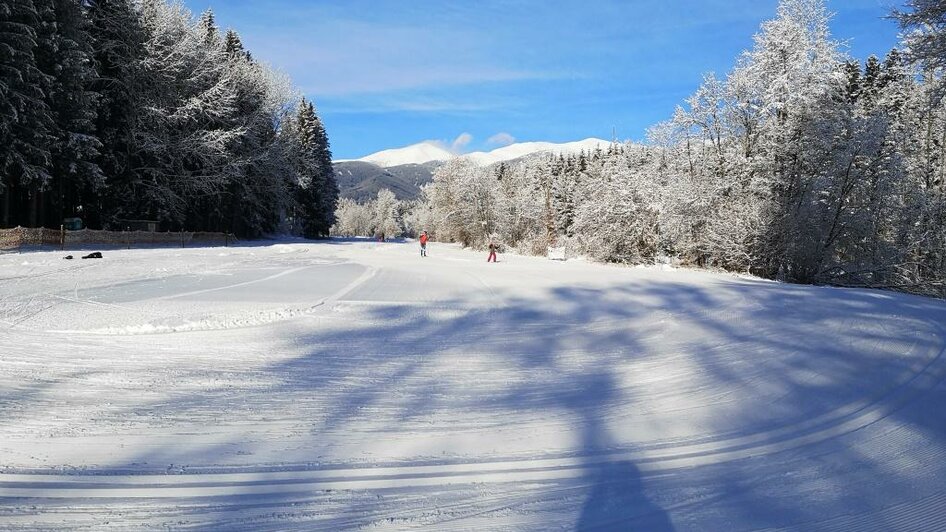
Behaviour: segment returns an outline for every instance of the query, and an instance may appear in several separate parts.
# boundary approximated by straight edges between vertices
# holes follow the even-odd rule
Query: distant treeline
[[[167,229],[230,232],[249,237],[277,231],[292,231],[312,237],[325,236],[333,224],[338,194],[326,132],[311,102],[299,98],[288,80],[252,58],[235,31],[220,31],[210,11],[196,19],[179,4],[170,5],[164,0],[7,0],[0,5],[0,226],[59,227],[64,218],[81,217],[88,227],[121,229],[126,220],[156,220]]]

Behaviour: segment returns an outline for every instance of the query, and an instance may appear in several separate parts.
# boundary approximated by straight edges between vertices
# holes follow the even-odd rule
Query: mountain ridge
[[[605,149],[613,142],[595,138],[588,138],[583,140],[563,143],[541,142],[524,142],[511,144],[488,152],[482,151],[463,154],[455,154],[431,141],[427,141],[400,148],[389,149],[374,153],[359,159],[337,160],[336,163],[352,163],[357,162],[370,163],[382,168],[391,168],[413,164],[420,165],[445,162],[457,157],[466,158],[475,164],[483,166],[519,159],[541,153],[552,153],[556,155],[574,155],[583,151],[590,152],[597,148]]]
[[[593,138],[568,143],[530,142],[516,143],[487,152],[483,151],[457,155],[432,142],[423,142],[402,148],[384,150],[359,159],[337,160],[333,162],[341,196],[361,202],[374,199],[381,188],[391,190],[400,200],[413,200],[420,196],[422,187],[433,180],[433,174],[439,166],[457,157],[464,158],[479,166],[483,167],[504,162],[511,162],[544,154],[576,155],[581,152],[589,153],[598,148],[605,150],[612,142]]]

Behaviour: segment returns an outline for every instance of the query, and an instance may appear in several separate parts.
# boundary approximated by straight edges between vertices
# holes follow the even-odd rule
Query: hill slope
[[[433,173],[440,164],[435,162],[423,164],[408,164],[385,168],[368,162],[358,161],[348,161],[346,162],[336,162],[334,166],[341,196],[361,202],[375,198],[379,190],[386,188],[394,192],[397,198],[403,200],[411,200],[419,197],[422,186],[432,181]]]

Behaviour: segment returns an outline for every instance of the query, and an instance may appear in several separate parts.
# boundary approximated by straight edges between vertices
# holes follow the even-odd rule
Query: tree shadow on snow
[[[644,486],[639,469],[632,462],[623,461],[612,463],[607,463],[590,469],[589,481],[591,485],[586,501],[581,509],[576,527],[577,531],[613,530],[659,532],[669,532],[674,530],[667,513],[644,495]]]
[[[932,466],[928,475],[941,482],[916,485],[916,464],[888,465],[894,458],[929,456],[933,461],[946,457],[946,394],[935,348],[945,338],[946,308],[940,301],[874,292],[804,287],[714,277],[706,286],[672,278],[662,281],[637,279],[607,287],[556,287],[533,299],[497,293],[492,307],[458,297],[425,306],[391,304],[360,308],[330,329],[315,324],[295,338],[274,338],[272,349],[302,350],[300,355],[263,368],[263,384],[191,394],[152,407],[157,414],[182,419],[236,419],[263,427],[273,418],[306,435],[314,455],[279,467],[303,469],[333,466],[331,441],[369,428],[380,436],[435,429],[448,435],[487,425],[501,429],[536,419],[562,424],[575,443],[555,456],[575,457],[582,469],[578,479],[549,481],[566,492],[555,514],[563,521],[541,525],[564,526],[566,512],[577,530],[754,529],[772,527],[815,528],[840,507],[894,529],[901,522],[874,515],[888,507],[943,494],[946,466]],[[759,446],[761,454],[656,474],[626,456],[635,452],[701,445],[730,452]],[[366,527],[390,517],[369,494],[354,491],[332,505],[346,506],[350,521],[332,521],[315,511],[328,495],[313,492],[282,517],[311,520],[324,528]],[[904,426],[888,450],[861,439],[858,426],[827,438],[818,435],[888,403],[891,416]],[[205,464],[232,444],[254,450],[249,438],[204,449],[161,449],[139,457],[141,463]],[[664,401],[684,400],[691,395],[718,402],[701,416],[702,432],[683,436],[655,423],[684,424],[702,404],[648,418],[642,408],[664,408]],[[243,505],[249,520],[201,515],[200,504],[179,514],[206,528],[228,528],[263,518],[291,498],[275,495],[257,511]],[[524,495],[477,512],[529,512],[534,504],[558,505],[558,500]],[[406,498],[397,513],[426,516],[428,500]],[[651,428],[647,436],[624,429],[625,418]],[[428,457],[429,464],[461,462],[469,456]],[[396,490],[377,490],[377,499],[399,496]],[[814,442],[801,448],[790,445],[807,437]],[[403,459],[414,459],[421,451],[408,448]],[[260,471],[254,478],[264,482],[273,472]],[[235,512],[242,507],[238,496],[231,501]],[[500,447],[492,458],[504,458]]]

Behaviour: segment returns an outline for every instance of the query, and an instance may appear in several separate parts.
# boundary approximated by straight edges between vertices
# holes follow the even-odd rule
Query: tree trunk
[[[11,227],[10,224],[10,198],[13,192],[12,187],[8,186],[2,194],[2,223],[0,223],[0,227],[7,228]]]
[[[27,218],[29,227],[37,227],[39,207],[39,191],[37,187],[31,187],[29,197],[29,210]]]

